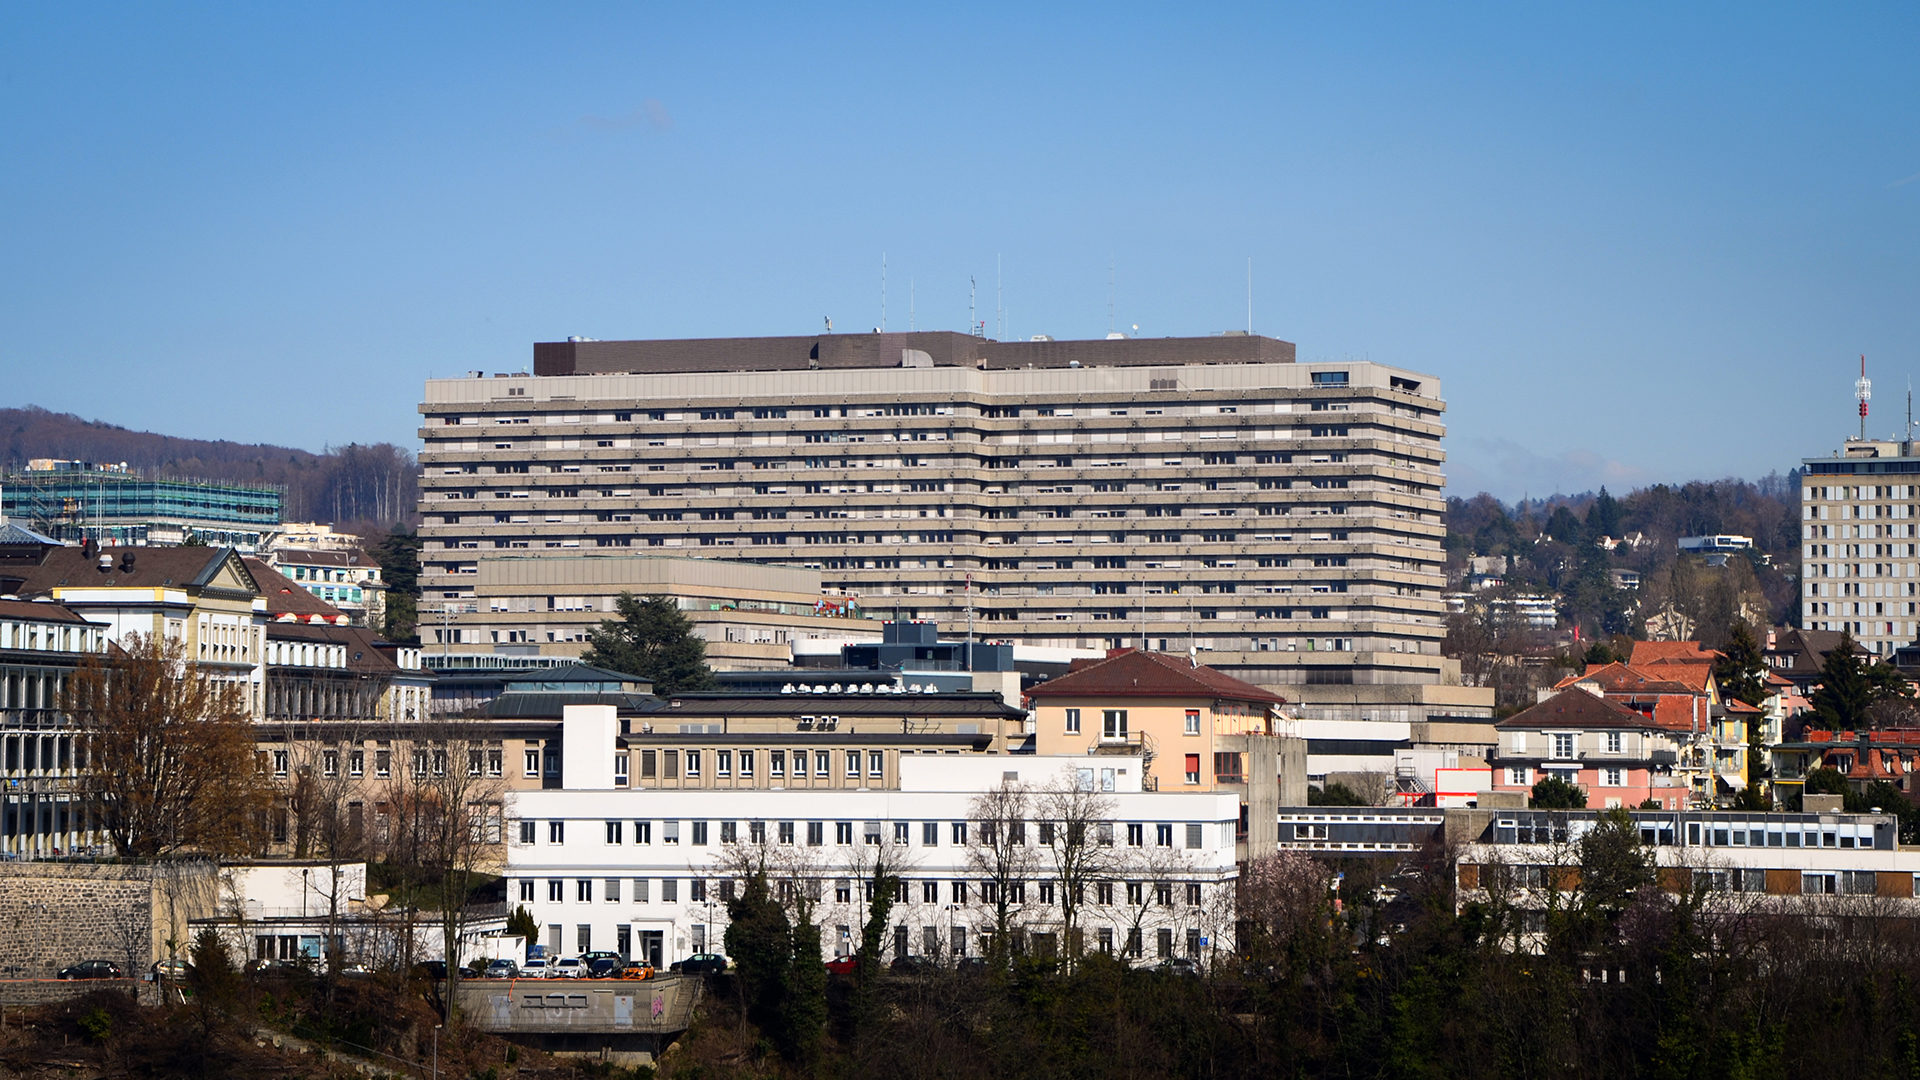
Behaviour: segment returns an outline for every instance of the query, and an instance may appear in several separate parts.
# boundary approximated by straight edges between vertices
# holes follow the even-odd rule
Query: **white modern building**
[[[1046,819],[1048,793],[1078,788],[1097,797],[1099,813],[1083,818],[1101,872],[1081,884],[1080,947],[1146,959],[1197,956],[1225,946],[1230,929],[1239,811],[1237,794],[1144,792],[1139,757],[901,755],[897,788],[850,790],[631,790],[617,787],[611,767],[619,724],[610,707],[577,706],[566,709],[564,787],[509,794],[508,903],[528,907],[540,929],[540,944],[561,955],[604,949],[662,964],[699,952],[723,950],[728,901],[741,883],[741,863],[765,863],[781,900],[810,892],[828,956],[855,952],[868,910],[868,879],[876,856],[890,860],[901,880],[890,916],[887,955],[962,956],[981,952],[981,935],[996,929],[999,900],[1005,895],[1022,946],[1042,953],[1062,947],[1063,895],[1051,845],[1066,843],[1066,826]],[[1021,838],[1012,854],[1013,872],[989,870],[982,855],[996,827],[981,808],[982,792],[1025,791],[1024,807],[997,826]]]

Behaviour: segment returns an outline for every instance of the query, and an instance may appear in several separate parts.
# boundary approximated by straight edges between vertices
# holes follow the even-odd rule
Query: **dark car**
[[[956,970],[963,973],[974,974],[984,974],[990,970],[989,960],[983,956],[966,956],[958,959],[956,963]]]
[[[65,980],[102,979],[121,979],[126,977],[121,967],[116,962],[100,959],[92,959],[78,962],[58,971],[57,978]]]
[[[585,976],[589,978],[615,978],[625,965],[625,960],[616,954],[608,953],[585,954],[582,958],[585,968]]]
[[[938,963],[932,958],[921,955],[902,955],[894,959],[889,966],[890,973],[902,975],[920,975],[930,973],[938,969]]]
[[[1198,977],[1201,973],[1200,965],[1195,959],[1188,957],[1174,957],[1162,961],[1152,967],[1152,971],[1173,975],[1181,976]]]
[[[670,971],[691,974],[715,974],[724,973],[728,966],[728,960],[724,955],[709,953],[697,953],[671,964]]]
[[[447,977],[447,966],[444,961],[436,960],[428,960],[416,963],[412,970],[414,977],[437,981],[444,981]]]

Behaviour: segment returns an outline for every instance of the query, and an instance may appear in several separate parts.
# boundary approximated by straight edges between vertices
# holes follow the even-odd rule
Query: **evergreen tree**
[[[381,568],[383,582],[387,587],[383,625],[378,628],[384,638],[397,643],[418,644],[419,556],[421,541],[417,535],[397,525],[381,542],[367,552]]]
[[[1828,654],[1822,669],[1821,685],[1810,698],[1821,725],[1832,730],[1863,730],[1871,727],[1869,711],[1874,704],[1887,699],[1912,697],[1912,690],[1898,671],[1885,662],[1866,662],[1849,632],[1843,631],[1840,641]]]
[[[1749,626],[1742,620],[1734,624],[1728,640],[1720,650],[1724,655],[1714,663],[1714,673],[1724,695],[1751,705],[1759,705],[1765,697],[1765,668],[1762,657],[1762,650]]]
[[[1643,846],[1637,825],[1625,809],[1615,808],[1603,813],[1578,842],[1581,904],[1590,915],[1610,923],[1622,913],[1640,891],[1656,883],[1652,852]]]
[[[1621,535],[1621,513],[1619,504],[1608,492],[1603,485],[1594,503],[1589,509],[1586,519],[1586,525],[1589,536],[1596,540],[1603,536],[1617,538]]]
[[[747,1016],[792,1059],[792,1041],[783,1004],[791,997],[794,948],[791,925],[782,907],[770,896],[765,872],[757,872],[747,879],[744,889],[728,905],[729,924],[725,934],[725,948],[734,962]]]
[[[504,932],[510,936],[521,936],[528,950],[537,943],[539,932],[538,926],[530,911],[524,906],[516,906],[506,921]]]
[[[1542,777],[1532,788],[1528,805],[1535,809],[1585,809],[1588,805],[1588,795],[1586,790],[1557,776]]]
[[[669,597],[654,595],[642,599],[629,592],[622,592],[616,601],[616,617],[604,621],[588,635],[589,648],[582,657],[585,663],[651,680],[656,694],[663,695],[711,688],[714,682],[705,658],[704,644],[694,632],[693,626]]]

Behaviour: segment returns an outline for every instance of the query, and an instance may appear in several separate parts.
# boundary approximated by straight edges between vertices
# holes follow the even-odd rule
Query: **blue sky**
[[[534,340],[813,333],[829,315],[842,332],[879,325],[884,252],[889,328],[942,328],[965,328],[970,275],[991,333],[998,258],[1010,336],[1099,337],[1113,321],[1149,336],[1203,334],[1246,325],[1246,259],[1253,258],[1255,329],[1299,344],[1301,359],[1365,358],[1439,374],[1449,399],[1451,493],[1539,494],[1781,470],[1833,449],[1855,426],[1851,385],[1860,352],[1877,380],[1872,431],[1895,431],[1920,337],[1920,9],[1909,5],[1127,5],[842,5],[14,5],[0,11],[0,404],[34,404],[170,434],[322,445],[412,438],[423,379],[529,366]]]

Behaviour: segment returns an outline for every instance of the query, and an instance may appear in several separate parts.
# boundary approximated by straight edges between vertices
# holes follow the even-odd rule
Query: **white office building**
[[[605,950],[662,965],[698,952],[723,950],[728,901],[741,885],[741,862],[765,860],[778,899],[803,889],[816,897],[824,955],[855,952],[868,913],[870,869],[878,856],[891,861],[899,878],[885,953],[943,958],[979,954],[1004,895],[1019,931],[1018,946],[1044,953],[1063,948],[1063,892],[1051,845],[1066,842],[1066,826],[1044,819],[1047,792],[1077,787],[1097,793],[1101,813],[1082,819],[1102,872],[1080,883],[1079,947],[1152,960],[1212,954],[1230,933],[1239,810],[1237,794],[1144,792],[1140,758],[1102,755],[1089,757],[901,755],[897,787],[850,790],[679,790],[617,788],[611,766],[618,722],[608,707],[567,708],[562,788],[510,793],[507,902],[528,908],[540,928],[539,942],[560,956]],[[1011,785],[1030,794],[1017,826],[982,819],[981,794]],[[988,870],[981,849],[997,828],[1020,837],[1013,873]]]

